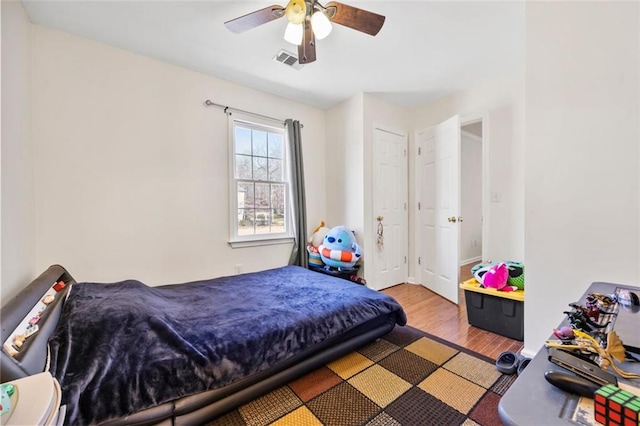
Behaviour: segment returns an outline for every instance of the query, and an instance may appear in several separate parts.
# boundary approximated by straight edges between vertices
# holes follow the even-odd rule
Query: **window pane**
[[[256,217],[255,221],[256,229],[256,234],[264,234],[270,232],[271,225],[270,220],[271,222],[271,217],[270,210],[266,209],[256,209]]]
[[[252,177],[251,156],[243,155],[236,155],[236,178],[241,179],[252,179]]]
[[[271,205],[273,214],[272,215],[272,232],[286,232],[286,221],[285,198],[285,185],[279,184],[273,184],[271,187]]]
[[[269,184],[265,184],[255,183],[255,207],[258,208],[268,209],[271,207],[270,202],[270,193]]]
[[[258,156],[267,157],[267,132],[261,131],[253,130],[253,148],[252,153],[254,156]]]
[[[264,181],[268,180],[267,158],[263,157],[253,157],[253,180],[260,180]]]
[[[254,209],[239,209],[239,215],[242,214],[242,220],[239,220],[238,225],[238,235],[250,235],[254,234],[254,216],[255,212]]]
[[[268,156],[272,158],[283,159],[282,144],[282,135],[278,134],[270,133],[268,135]]]
[[[240,127],[235,127],[235,154],[242,154],[251,155],[251,130],[246,128]]]
[[[283,181],[282,160],[268,158],[269,172],[269,181]]]
[[[253,207],[253,183],[238,182],[237,187],[237,192],[238,208],[248,208]]]

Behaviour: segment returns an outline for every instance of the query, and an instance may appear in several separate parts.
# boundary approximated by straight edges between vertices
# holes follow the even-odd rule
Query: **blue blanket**
[[[375,317],[391,313],[398,324],[405,325],[406,318],[401,306],[391,297],[356,284],[294,266],[289,266],[266,271],[181,284],[153,287],[131,280],[111,284],[81,283],[73,285],[56,329],[49,342],[51,351],[51,372],[60,382],[63,398],[62,403],[67,405],[66,424],[91,424],[117,418],[184,396],[222,387],[286,361],[310,347],[332,339]]]

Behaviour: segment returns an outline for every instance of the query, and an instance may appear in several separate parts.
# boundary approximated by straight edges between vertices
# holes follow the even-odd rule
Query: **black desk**
[[[567,419],[572,415],[579,400],[578,396],[565,392],[550,384],[544,379],[544,372],[548,370],[568,371],[548,361],[547,356],[547,348],[543,347],[501,399],[499,405],[499,415],[505,425],[510,426],[568,425],[573,424]],[[639,288],[618,284],[594,282],[578,302],[582,304],[586,301],[586,294],[593,293],[611,294],[618,288],[624,288],[639,291]],[[623,320],[625,324],[620,324],[620,328],[630,330],[629,324],[636,324],[635,333],[640,333],[640,312],[627,315],[628,310],[623,317],[619,316],[613,328],[624,343],[624,337],[618,329],[618,321]],[[626,371],[640,373],[640,363],[627,362],[620,365]],[[640,388],[640,380],[627,380],[617,377],[620,383],[627,383]],[[560,325],[570,325],[566,318]]]

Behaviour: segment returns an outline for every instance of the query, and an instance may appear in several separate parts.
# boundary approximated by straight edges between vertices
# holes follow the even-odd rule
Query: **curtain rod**
[[[217,104],[208,99],[204,103],[205,106],[213,106],[223,108],[225,114],[230,110],[240,112],[259,117],[275,121],[284,124],[285,120],[280,119],[260,114],[255,113],[248,111],[231,107],[225,105]]]

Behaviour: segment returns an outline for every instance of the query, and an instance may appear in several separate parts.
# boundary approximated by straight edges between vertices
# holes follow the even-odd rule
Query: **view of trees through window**
[[[242,236],[260,234],[286,233],[286,174],[284,170],[284,151],[283,134],[236,124],[234,138],[236,191],[238,203],[237,207],[238,221],[237,235]]]

